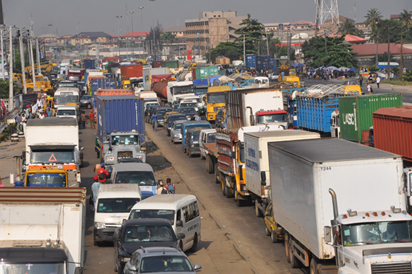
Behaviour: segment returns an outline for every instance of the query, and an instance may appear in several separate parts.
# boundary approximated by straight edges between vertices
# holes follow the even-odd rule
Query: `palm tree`
[[[405,27],[407,31],[409,27],[412,23],[412,12],[408,11],[404,9],[402,13],[400,15],[399,20],[401,23],[401,51],[400,70],[400,76],[402,79],[403,71],[403,28]]]
[[[381,13],[376,9],[374,8],[372,9],[370,9],[365,17],[366,18],[365,22],[371,29],[370,41],[375,41],[376,45],[377,43],[376,56],[376,65],[378,62],[378,23],[381,21],[382,17]]]
[[[354,24],[350,20],[346,20],[339,28],[339,32],[343,35],[349,34],[351,35],[355,35],[357,34],[357,30]]]

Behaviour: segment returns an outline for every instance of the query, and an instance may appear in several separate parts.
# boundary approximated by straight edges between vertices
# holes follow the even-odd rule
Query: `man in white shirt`
[[[377,88],[379,88],[379,85],[381,80],[379,76],[377,76],[376,80]]]

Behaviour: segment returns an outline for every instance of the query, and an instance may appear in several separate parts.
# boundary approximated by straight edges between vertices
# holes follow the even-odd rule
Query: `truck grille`
[[[133,152],[131,151],[122,151],[118,152],[118,159],[127,158],[132,158],[133,156]]]
[[[389,273],[404,274],[411,274],[412,272],[411,262],[401,262],[397,263],[388,263],[372,264],[371,267],[371,273],[374,274],[385,274]]]

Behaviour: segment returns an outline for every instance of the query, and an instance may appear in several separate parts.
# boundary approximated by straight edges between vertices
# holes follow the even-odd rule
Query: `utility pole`
[[[155,0],[148,0],[152,2],[152,12],[153,28],[153,42],[154,40],[153,44],[154,54],[155,58],[153,59],[152,57],[152,61],[156,61],[156,31],[155,26],[154,15],[153,11],[154,9],[153,4]]]
[[[122,16],[118,16],[120,15],[114,17],[118,19],[118,46],[119,58],[119,62],[120,60],[120,30],[119,19],[123,17]]]
[[[387,69],[387,79],[390,80],[390,37],[389,32],[390,28],[389,27],[387,28],[388,34],[388,54]]]
[[[19,43],[20,49],[21,67],[22,73],[23,89],[23,93],[26,94],[27,94],[27,88],[25,74],[25,64],[24,53],[23,38],[23,34],[21,26],[20,28],[20,32]]]
[[[9,31],[10,35],[9,48],[10,50],[9,59],[9,70],[10,68],[9,75],[9,98],[8,107],[9,111],[12,111],[14,107],[13,104],[13,52],[13,47],[12,42],[13,38],[12,31],[12,27],[11,25]]]
[[[35,75],[34,60],[34,58],[32,50],[33,50],[33,42],[31,38],[31,36],[29,40],[30,46],[29,51],[31,52],[30,59],[31,57],[32,74],[33,81],[33,85],[34,91],[37,91],[36,81],[35,77],[36,73]]]
[[[36,53],[38,68],[38,73],[40,76],[41,72],[40,57],[39,51],[39,47],[38,38],[36,38]]]
[[[5,76],[4,61],[4,55],[3,38],[3,25],[0,30],[0,34],[1,38],[0,36],[1,42],[0,40],[1,46],[1,57],[2,69],[1,67],[2,78],[3,82],[5,80]]]
[[[132,38],[132,56],[134,59],[134,47],[135,41],[133,29],[133,17],[134,11],[130,11],[128,12],[131,16],[131,22]]]
[[[138,9],[140,9],[141,13],[141,37],[140,37],[142,52],[142,57],[144,56],[144,52],[143,39],[143,11],[142,11],[144,7],[143,6],[139,6]]]
[[[325,42],[325,64],[324,64],[326,68],[327,51],[327,39],[326,30],[324,30]]]
[[[245,45],[245,34],[243,34],[243,56],[244,66],[246,66],[246,60]]]
[[[267,51],[267,55],[269,55],[269,45],[268,40],[268,36],[266,33],[266,37]]]

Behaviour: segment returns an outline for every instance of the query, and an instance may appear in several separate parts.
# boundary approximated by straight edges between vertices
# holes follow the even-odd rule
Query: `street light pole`
[[[135,41],[133,29],[133,17],[134,11],[130,11],[127,13],[131,14],[131,21],[132,37],[132,55],[134,59],[134,47]]]
[[[118,46],[119,58],[119,62],[120,60],[120,30],[119,19],[123,17],[118,15],[114,17],[118,19]]]
[[[9,45],[10,53],[9,57],[10,55],[9,65],[10,69],[9,74],[9,98],[8,107],[9,111],[12,111],[13,109],[13,55],[13,46],[12,42],[13,38],[12,31],[12,27],[11,25],[9,30],[10,38]]]
[[[154,61],[156,61],[156,33],[154,19],[154,15],[153,11],[154,9],[153,4],[155,0],[148,0],[152,2],[152,12],[153,28],[153,41],[154,57],[155,55]]]
[[[143,49],[142,52],[142,57],[144,52],[143,41],[143,11],[142,11],[144,7],[143,6],[139,6],[138,9],[140,9],[141,13],[141,31],[142,29],[140,41],[141,41],[141,48]]]
[[[390,37],[389,32],[390,28],[389,27],[387,28],[388,34],[388,54],[387,69],[387,79],[390,80]]]
[[[246,57],[245,50],[245,34],[243,34],[243,56],[244,68],[246,65],[246,58],[245,55]]]
[[[0,40],[1,46],[1,57],[2,69],[1,67],[2,78],[3,82],[5,80],[5,76],[4,61],[4,56],[3,39],[3,26],[1,26],[0,32],[0,36],[1,42]]]
[[[27,94],[27,87],[26,83],[25,66],[24,52],[23,39],[23,34],[21,26],[20,28],[20,35],[19,40],[21,64],[22,75],[23,89],[23,93],[26,94]]]

